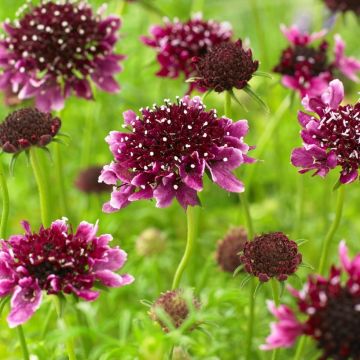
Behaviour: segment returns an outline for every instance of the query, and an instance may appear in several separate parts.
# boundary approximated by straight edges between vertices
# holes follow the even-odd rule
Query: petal
[[[101,74],[96,73],[91,76],[91,77],[96,84],[97,84],[99,88],[110,93],[114,93],[119,92],[120,88],[116,80],[115,80],[113,76],[105,76]]]
[[[93,240],[96,236],[96,234],[98,230],[98,221],[94,224],[89,223],[85,221],[82,221],[79,225],[76,232],[75,237],[82,239],[86,242],[89,242]]]
[[[119,269],[123,266],[127,259],[127,253],[124,251],[118,248],[113,248],[111,249],[109,248],[101,259],[95,259],[95,261],[93,267],[94,271],[109,270],[113,271]]]
[[[188,187],[187,185],[181,185],[176,191],[176,197],[182,207],[186,210],[188,206],[195,206],[200,204],[200,201],[197,195],[197,191],[193,189]]]
[[[243,183],[236,178],[229,170],[226,166],[221,163],[216,163],[213,165],[207,166],[210,172],[212,180],[221,187],[226,190],[232,192],[244,192],[245,188]]]
[[[340,80],[336,79],[329,83],[329,86],[322,96],[322,101],[326,104],[328,104],[331,108],[335,109],[339,108],[338,107],[341,103],[344,97],[344,88],[343,84]]]
[[[134,278],[130,275],[120,275],[113,272],[109,270],[103,270],[101,271],[97,271],[95,274],[96,278],[102,283],[106,286],[111,287],[119,287],[127,285],[133,282]]]

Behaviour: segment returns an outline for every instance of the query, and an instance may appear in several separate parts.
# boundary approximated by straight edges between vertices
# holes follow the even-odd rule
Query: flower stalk
[[[28,360],[30,359],[29,354],[25,337],[22,326],[20,324],[17,328],[19,338],[24,360]]]
[[[5,240],[6,236],[6,232],[9,213],[9,195],[8,190],[7,183],[2,162],[0,159],[0,188],[2,199],[2,211],[0,227],[0,238]]]

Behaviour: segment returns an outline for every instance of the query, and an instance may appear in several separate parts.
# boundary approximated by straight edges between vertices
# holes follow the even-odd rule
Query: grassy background
[[[147,309],[141,300],[152,301],[170,287],[173,274],[183,251],[186,233],[185,214],[177,203],[166,209],[156,209],[153,202],[138,202],[115,214],[102,214],[101,205],[108,197],[88,197],[74,188],[73,183],[78,171],[88,165],[110,162],[112,157],[104,140],[110,130],[121,128],[123,110],[135,109],[183,94],[187,85],[181,80],[158,79],[154,75],[159,66],[153,63],[154,52],[141,44],[139,36],[146,33],[150,25],[162,21],[159,16],[146,10],[137,4],[130,4],[124,16],[118,50],[129,57],[124,63],[124,70],[118,77],[123,90],[116,96],[97,92],[95,103],[73,98],[68,100],[61,116],[63,122],[62,131],[70,135],[69,145],[62,148],[66,186],[69,198],[70,214],[61,214],[55,187],[56,180],[53,164],[44,156],[43,161],[49,174],[53,217],[68,216],[75,225],[84,218],[91,222],[100,219],[100,232],[114,234],[114,244],[120,244],[130,255],[125,269],[137,278],[133,285],[103,293],[95,303],[80,303],[76,305],[90,325],[90,330],[76,324],[74,313],[69,305],[68,314],[73,326],[64,331],[51,310],[51,303],[47,300],[25,328],[31,353],[35,355],[34,359],[66,359],[62,345],[66,337],[73,337],[80,346],[79,335],[91,350],[86,354],[80,351],[79,358],[93,360],[124,359],[166,359],[171,342],[180,342],[189,352],[193,359],[222,360],[241,359],[243,355],[248,307],[248,287],[240,289],[241,275],[234,279],[231,275],[220,272],[214,261],[216,243],[230,227],[244,223],[241,207],[237,196],[228,194],[208,181],[201,196],[203,206],[199,213],[199,227],[195,253],[182,283],[195,288],[204,306],[198,318],[207,322],[206,332],[195,331],[189,336],[178,333],[166,335],[148,318]],[[301,179],[289,161],[291,150],[301,144],[296,114],[301,105],[296,97],[294,103],[284,112],[279,126],[269,142],[250,184],[246,182],[249,168],[242,168],[239,173],[246,185],[257,232],[282,231],[294,239],[304,238],[309,240],[302,248],[305,261],[316,266],[321,242],[334,215],[335,194],[331,190],[338,177],[337,169],[324,180],[306,175]],[[229,0],[225,1],[205,0],[204,17],[229,22],[233,25],[235,37],[249,40],[255,57],[261,60],[260,70],[270,72],[286,42],[279,30],[280,23],[291,24],[302,16],[308,17],[313,30],[319,31],[326,13],[321,0],[258,0],[257,14],[254,10],[255,0]],[[9,177],[11,207],[8,234],[21,232],[19,221],[27,218],[36,229],[40,223],[40,216],[36,185],[25,156],[21,156],[16,164],[14,177]],[[249,120],[250,132],[245,142],[256,145],[278,108],[290,92],[280,86],[278,76],[271,80],[258,78],[251,82],[270,107],[269,115],[240,93],[250,110],[246,114],[237,104],[233,105],[234,120],[245,118]],[[358,182],[346,187],[346,203],[343,220],[335,240],[346,238],[353,252],[359,251],[359,233],[358,208],[360,194]],[[140,257],[135,250],[135,242],[139,234],[148,227],[156,227],[165,232],[167,239],[167,248],[162,254],[152,257]],[[270,287],[264,285],[257,298],[254,349],[264,341],[271,318],[265,309],[265,299],[270,297]],[[0,359],[13,360],[21,358],[16,332],[8,329],[4,314],[0,320]],[[356,32],[358,24],[352,14],[337,20],[336,29],[346,41],[348,54],[360,57]],[[187,19],[191,10],[191,0],[157,0],[155,5],[170,18]],[[1,0],[0,20],[13,17],[23,0]],[[223,97],[210,94],[206,101],[208,107],[216,107],[221,113],[223,106]],[[304,180],[304,201],[303,220],[299,223],[299,198],[300,180]],[[354,101],[358,98],[356,85],[344,80],[349,100]],[[270,359],[270,354],[255,350],[252,359]],[[118,11],[119,1],[109,1],[109,13]],[[43,337],[44,319],[50,314],[49,329]],[[292,350],[281,352],[279,359],[291,359]],[[0,118],[3,119],[10,110],[0,105]],[[316,356],[316,350],[310,344],[306,357]],[[328,263],[337,261],[335,244]],[[305,279],[309,270],[300,269],[299,276]],[[10,156],[1,156],[5,166],[10,162]],[[103,1],[91,0],[91,4],[98,7]],[[290,297],[286,293],[282,300],[290,302]],[[333,42],[332,32],[327,38]],[[257,149],[251,153],[256,158]],[[266,46],[262,46],[262,36]]]

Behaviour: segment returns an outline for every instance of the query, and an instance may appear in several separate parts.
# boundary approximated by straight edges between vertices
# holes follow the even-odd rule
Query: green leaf
[[[202,97],[202,101],[204,102],[204,101],[211,92],[212,94],[213,89],[209,89],[211,90],[206,91]]]
[[[248,112],[248,110],[245,105],[240,102],[236,96],[233,90],[230,90],[229,92],[231,96],[232,99],[236,102],[243,108],[245,112]]]
[[[247,274],[243,279],[240,284],[240,289],[241,289],[248,283],[252,276],[249,274]]]
[[[255,299],[257,294],[259,290],[264,284],[264,283],[259,281],[254,290],[253,297]]]
[[[267,105],[252,89],[248,83],[243,89],[246,93],[262,107],[263,107],[266,112],[269,112],[269,109]]]
[[[62,318],[63,316],[66,305],[66,299],[64,295],[60,293],[56,295],[54,295],[54,302],[56,311],[59,318]]]
[[[263,77],[267,78],[272,79],[272,77],[269,73],[261,71],[257,71],[252,75],[255,76]]]
[[[313,270],[314,270],[314,267],[311,265],[303,262],[298,266],[301,267],[307,268]]]
[[[285,287],[285,281],[281,281],[279,282],[280,284],[280,292],[279,299],[281,299],[284,293]]]
[[[0,317],[6,305],[10,300],[10,296],[7,296],[3,298],[0,301]]]
[[[47,147],[40,147],[41,150],[45,152],[48,157],[51,164],[54,164],[51,152],[50,151]]]
[[[243,270],[244,266],[242,263],[241,265],[240,265],[235,269],[233,273],[233,277],[236,277],[239,273],[240,272]]]
[[[295,240],[295,241],[299,247],[308,242],[310,240],[306,239],[299,239]]]
[[[301,278],[300,278],[295,272],[292,276],[296,278],[297,279],[300,286],[301,288],[303,286],[303,282]]]
[[[152,307],[153,303],[148,300],[144,299],[142,300],[140,300],[140,302],[141,304],[150,308]]]
[[[16,162],[17,159],[20,153],[19,151],[18,153],[14,154],[11,159],[9,166],[9,170],[10,176],[13,176],[14,174],[14,169]]]
[[[339,179],[335,185],[334,184],[333,191],[336,191],[342,184]]]

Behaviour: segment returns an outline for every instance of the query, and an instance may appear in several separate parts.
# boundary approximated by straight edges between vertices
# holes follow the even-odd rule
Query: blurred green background
[[[95,102],[70,98],[62,112],[62,132],[69,134],[68,146],[62,146],[66,185],[70,208],[70,214],[60,214],[54,167],[46,156],[42,155],[50,181],[53,217],[68,216],[75,227],[81,219],[93,222],[100,219],[100,233],[111,233],[114,237],[113,245],[119,244],[130,255],[125,270],[135,276],[136,280],[133,285],[103,293],[95,303],[78,303],[78,307],[91,326],[89,330],[76,324],[76,318],[69,307],[69,315],[74,326],[64,332],[56,321],[55,314],[51,312],[49,331],[43,336],[44,320],[49,312],[51,303],[45,301],[41,308],[24,327],[33,359],[66,359],[62,345],[66,337],[73,337],[80,344],[79,335],[91,350],[86,354],[79,352],[79,358],[91,360],[130,359],[166,359],[172,342],[180,342],[193,359],[222,360],[243,359],[249,287],[239,288],[243,275],[235,278],[220,271],[214,260],[216,243],[230,227],[245,224],[238,196],[227,193],[208,181],[201,195],[202,207],[199,213],[199,227],[195,253],[183,279],[183,284],[193,287],[204,305],[198,318],[207,322],[206,332],[195,331],[189,335],[174,334],[166,335],[147,316],[148,309],[141,300],[152,301],[170,287],[172,277],[184,249],[186,233],[185,214],[177,203],[166,209],[155,209],[154,202],[146,201],[137,202],[117,213],[103,214],[100,207],[109,196],[88,196],[78,191],[73,185],[77,172],[88,165],[108,163],[113,158],[104,139],[111,129],[121,130],[123,111],[162,102],[164,98],[174,99],[176,95],[182,96],[187,87],[183,79],[171,80],[154,77],[159,65],[154,63],[155,53],[139,41],[139,35],[147,34],[150,24],[162,23],[161,17],[136,3],[130,3],[124,14],[120,40],[117,46],[119,52],[127,55],[123,72],[117,77],[123,89],[116,95],[97,92]],[[309,239],[302,247],[305,261],[316,266],[321,242],[334,216],[335,195],[331,189],[338,179],[338,170],[334,171],[325,179],[303,175],[304,203],[300,205],[301,177],[290,163],[290,151],[301,143],[296,115],[301,106],[296,96],[291,106],[284,110],[279,125],[270,140],[252,177],[251,183],[247,182],[250,166],[240,168],[239,175],[246,185],[257,232],[283,231],[293,239]],[[287,44],[279,29],[281,23],[289,25],[306,17],[311,30],[318,31],[328,15],[321,0],[229,0],[223,1],[205,0],[203,10],[204,18],[230,22],[234,29],[234,36],[249,40],[255,58],[261,61],[260,70],[270,72]],[[27,218],[35,229],[41,224],[36,184],[25,156],[20,156],[16,164],[14,175],[8,178],[11,203],[8,235],[21,232],[20,221]],[[270,112],[266,113],[243,94],[238,94],[250,109],[247,113],[235,103],[233,107],[233,120],[247,118],[250,125],[250,132],[246,139],[247,144],[256,145],[279,107],[290,92],[280,85],[278,75],[272,79],[254,78],[251,83],[270,108]],[[346,239],[353,253],[359,250],[359,207],[360,195],[359,184],[356,182],[346,187],[346,201],[343,220],[334,240]],[[271,317],[267,314],[265,299],[271,297],[270,289],[266,284],[257,296],[256,322],[253,359],[270,359],[271,354],[256,350],[268,334]],[[167,235],[167,246],[163,253],[153,256],[141,256],[136,252],[135,243],[140,233],[150,227],[156,227]],[[0,320],[0,359],[13,360],[22,358],[15,330],[8,329],[5,319],[6,310]],[[357,36],[359,26],[354,16],[349,14],[338,19],[335,28],[347,42],[347,54],[360,58]],[[169,18],[177,17],[184,20],[189,17],[193,4],[190,0],[158,0],[153,2]],[[0,0],[0,20],[13,19],[17,8],[26,2],[22,0]],[[206,100],[207,106],[217,108],[220,114],[223,108],[223,97],[212,93]],[[345,79],[348,101],[357,101],[359,88]],[[116,13],[121,6],[120,1],[108,1],[108,13]],[[293,349],[280,352],[279,359],[292,359]],[[316,349],[310,344],[305,357],[316,357]],[[11,110],[0,105],[0,118],[4,119]],[[336,248],[334,244],[328,263],[337,261]],[[299,276],[305,280],[309,270],[300,268]],[[1,159],[7,168],[11,158],[5,154]],[[284,294],[282,301],[295,304],[288,295]],[[92,0],[93,6],[100,6],[104,1]],[[326,37],[332,45],[334,30]],[[289,280],[294,286],[299,287],[298,281]],[[256,148],[250,155],[257,157]]]

